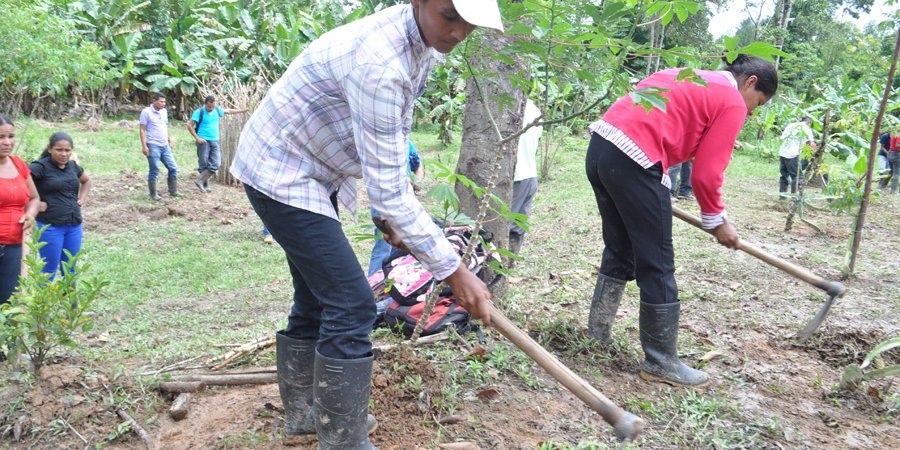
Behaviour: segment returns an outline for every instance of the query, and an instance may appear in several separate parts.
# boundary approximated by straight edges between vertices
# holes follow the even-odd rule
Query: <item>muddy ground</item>
[[[584,321],[602,246],[585,246],[584,242],[601,242],[597,214],[572,219],[569,204],[535,204],[539,223],[529,235],[517,271],[510,277],[510,295],[496,300],[518,324],[613,401],[642,416],[648,423],[646,437],[631,446],[643,448],[718,448],[883,449],[900,447],[900,395],[894,379],[876,381],[853,393],[838,393],[834,389],[846,364],[858,364],[875,345],[900,333],[900,195],[872,206],[857,277],[843,281],[851,291],[835,305],[820,332],[804,344],[791,337],[822,306],[824,295],[742,253],[725,251],[685,224],[676,224],[677,276],[684,304],[680,340],[682,357],[690,364],[703,367],[715,380],[709,387],[688,391],[645,382],[635,376],[641,360],[637,334],[637,289],[630,285],[617,319],[614,346],[602,349],[584,338]],[[536,366],[523,373],[507,369],[489,371],[480,378],[450,378],[454,369],[462,373],[509,352],[503,338],[489,331],[484,357],[472,356],[473,337],[415,351],[388,351],[378,357],[373,378],[373,407],[381,423],[371,440],[382,449],[438,448],[443,443],[471,443],[471,448],[506,449],[615,447],[615,439],[602,420]],[[22,388],[6,390],[2,403],[25,400],[28,413],[7,418],[0,448],[85,448],[87,442],[104,442],[104,448],[139,448],[142,442],[122,424],[112,407],[116,396],[132,399],[132,411],[159,449],[256,448],[316,448],[313,437],[284,438],[277,385],[214,388],[193,396],[189,417],[176,423],[165,414],[172,398],[156,393],[150,385],[136,384],[128,375],[73,357],[50,363],[29,393],[22,397]],[[808,217],[827,232],[819,233],[805,223],[784,234],[784,208],[761,181],[729,184],[730,213],[745,240],[836,280],[849,234],[847,217],[812,211]],[[215,218],[223,225],[256,221],[239,187],[218,186],[205,197],[183,182],[186,198],[154,204],[145,201],[143,174],[124,172],[114,177],[99,177],[85,222],[89,233],[111,233],[127,225],[181,217],[188,220]],[[897,351],[885,354],[879,364],[900,364]],[[43,430],[38,436],[26,432],[35,425]],[[455,406],[446,408],[448,391]]]

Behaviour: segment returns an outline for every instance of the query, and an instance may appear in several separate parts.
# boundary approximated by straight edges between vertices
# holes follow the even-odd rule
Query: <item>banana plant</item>
[[[149,49],[140,53],[140,62],[148,66],[160,65],[160,72],[145,77],[146,81],[150,83],[150,91],[175,91],[181,114],[185,111],[185,97],[189,97],[195,93],[200,81],[207,73],[212,61],[204,55],[202,49],[198,48],[188,49],[185,45],[178,41],[168,37],[165,43],[165,53],[159,49]]]

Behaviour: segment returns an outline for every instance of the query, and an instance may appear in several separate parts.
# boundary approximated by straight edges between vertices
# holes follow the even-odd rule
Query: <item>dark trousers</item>
[[[792,193],[796,192],[798,180],[798,163],[799,157],[790,158],[780,157],[780,192],[785,192],[789,185]]]
[[[691,178],[693,161],[689,160],[671,167],[669,168],[668,173],[671,180],[671,194],[677,196],[688,196],[692,194],[692,189]]]
[[[376,311],[373,292],[339,222],[328,217],[280,203],[246,185],[245,191],[252,206],[274,238],[285,251],[294,286],[293,304],[285,331],[287,336],[297,339],[318,339],[317,351],[324,356],[337,359],[355,359],[371,355],[369,335],[374,323]]]
[[[606,139],[594,134],[591,139],[586,157],[586,172],[594,192],[602,220],[602,233],[605,246],[601,263],[600,274],[623,280],[636,280],[641,292],[641,301],[653,304],[662,304],[678,302],[677,287],[674,276],[674,256],[672,240],[672,216],[670,191],[661,183],[663,172],[660,162],[648,169],[644,169]]]
[[[19,276],[21,272],[22,256],[22,244],[0,244],[0,304],[6,303],[19,285]]]

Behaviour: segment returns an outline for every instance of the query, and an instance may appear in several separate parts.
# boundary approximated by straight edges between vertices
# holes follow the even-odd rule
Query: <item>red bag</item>
[[[449,325],[455,326],[457,333],[462,334],[472,331],[473,327],[470,314],[463,308],[454,302],[452,298],[445,297],[438,300],[431,315],[427,321],[421,335],[426,336],[436,334],[442,331]],[[384,314],[384,321],[388,326],[399,329],[409,338],[413,333],[416,325],[424,312],[425,302],[420,302],[410,306],[405,306],[395,301],[388,306]]]

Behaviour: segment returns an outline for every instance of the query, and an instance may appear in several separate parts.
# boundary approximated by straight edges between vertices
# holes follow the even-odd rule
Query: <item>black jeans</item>
[[[22,256],[22,244],[0,244],[0,304],[6,303],[19,285],[19,276],[21,272]]]
[[[670,192],[661,182],[663,171],[660,162],[646,170],[632,160],[622,151],[604,138],[594,134],[591,139],[586,157],[586,172],[594,192],[602,220],[602,232],[605,246],[600,269],[600,274],[623,280],[636,280],[641,292],[641,301],[653,304],[664,304],[678,301],[677,287],[674,276],[674,254],[672,240],[672,216]]]
[[[789,186],[792,193],[796,191],[798,180],[798,165],[799,157],[790,158],[780,157],[780,192],[785,192],[787,187]]]
[[[293,306],[285,330],[287,336],[297,339],[318,339],[317,351],[324,356],[337,359],[355,359],[371,355],[370,335],[375,319],[376,311],[373,292],[339,222],[331,218],[278,202],[245,184],[245,191],[252,206],[272,235],[285,251],[294,286]]]

